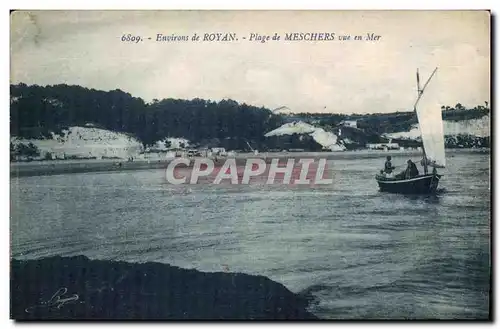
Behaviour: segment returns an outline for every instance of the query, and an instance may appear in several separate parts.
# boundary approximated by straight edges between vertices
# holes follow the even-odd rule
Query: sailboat
[[[445,161],[444,133],[441,107],[431,98],[423,97],[431,79],[436,75],[437,67],[432,73],[421,89],[418,68],[417,71],[417,89],[418,95],[414,105],[414,111],[416,112],[422,141],[422,159],[421,163],[425,173],[413,177],[403,174],[392,176],[381,173],[376,175],[376,180],[381,191],[394,193],[413,194],[429,194],[436,191],[442,175],[437,173],[437,168],[445,168]],[[429,173],[429,167],[433,168],[431,173]]]

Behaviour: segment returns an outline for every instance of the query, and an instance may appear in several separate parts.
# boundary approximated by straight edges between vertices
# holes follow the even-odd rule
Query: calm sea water
[[[340,158],[330,157],[328,169],[333,171],[334,184],[326,186],[244,185],[168,185],[161,170],[93,173],[11,178],[11,257],[26,259],[57,255],[66,256],[82,254],[95,259],[124,260],[134,262],[156,261],[204,271],[223,271],[226,266],[230,271],[264,275],[283,284],[293,291],[315,296],[309,309],[319,317],[337,319],[396,319],[413,318],[440,319],[487,318],[489,309],[490,271],[490,214],[489,155],[463,151],[449,153],[448,166],[440,183],[438,195],[432,197],[393,195],[379,192],[373,175],[383,166],[385,154],[372,158],[357,159],[356,153]],[[403,165],[409,157],[394,155],[394,165]]]

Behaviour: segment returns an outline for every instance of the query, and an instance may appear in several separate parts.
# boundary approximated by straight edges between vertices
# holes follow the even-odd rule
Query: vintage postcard
[[[491,16],[489,11],[81,11],[19,11],[10,14],[10,286],[10,317],[16,320],[129,320],[491,320],[491,237],[490,134]]]

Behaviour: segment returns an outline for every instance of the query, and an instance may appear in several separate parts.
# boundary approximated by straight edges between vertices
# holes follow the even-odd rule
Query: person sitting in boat
[[[419,175],[419,172],[417,167],[415,163],[410,159],[407,161],[408,165],[407,168],[405,172],[405,178],[408,179],[413,178]]]
[[[384,168],[384,172],[387,176],[387,174],[392,174],[392,171],[396,168],[392,166],[391,160],[391,156],[387,156],[387,160],[386,160]]]

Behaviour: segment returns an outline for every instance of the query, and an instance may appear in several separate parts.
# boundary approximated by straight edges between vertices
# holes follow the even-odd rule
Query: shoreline
[[[139,170],[149,170],[166,169],[168,165],[174,158],[169,159],[138,159],[130,162],[124,159],[118,159],[98,160],[92,159],[70,160],[51,160],[24,162],[10,162],[10,178],[80,173],[99,172]],[[330,160],[355,159],[380,158],[387,156],[409,156],[413,157],[420,156],[422,152],[415,150],[406,150],[402,151],[398,150],[382,151],[365,150],[361,151],[327,152],[299,152],[261,153],[256,155],[252,153],[240,153],[231,158],[235,158],[237,166],[245,165],[247,159],[263,159],[267,163],[276,158],[285,160],[289,159],[310,158],[317,159],[322,158],[326,158]],[[492,154],[490,149],[448,149],[446,154],[463,153]],[[228,157],[219,157],[217,163],[222,165]],[[193,160],[188,167],[193,167]],[[193,159],[200,158],[195,156]]]
[[[56,256],[30,260],[11,259],[11,289],[10,318],[17,320],[126,320],[138,319],[145,320],[218,320],[318,320],[316,316],[307,310],[309,298],[300,294],[292,292],[283,285],[264,276],[229,272],[203,272],[193,269],[186,269],[159,262],[135,263],[106,260],[93,260],[80,255],[69,257]]]

